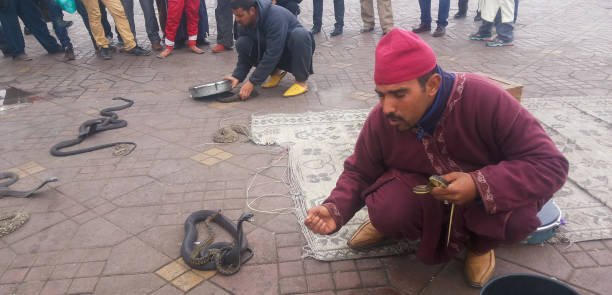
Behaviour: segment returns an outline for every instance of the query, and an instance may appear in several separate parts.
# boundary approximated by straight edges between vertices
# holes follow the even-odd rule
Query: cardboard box
[[[476,73],[478,74],[487,77],[492,80],[499,84],[501,86],[520,102],[521,100],[522,93],[523,89],[523,86],[517,83],[511,81],[487,74],[483,73]]]

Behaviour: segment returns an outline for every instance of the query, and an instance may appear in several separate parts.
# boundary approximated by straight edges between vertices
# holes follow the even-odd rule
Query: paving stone
[[[159,226],[151,228],[141,233],[138,237],[144,241],[148,245],[154,248],[169,257],[179,257],[181,245],[184,237],[184,226],[182,223],[179,225]],[[181,218],[183,223],[186,218]]]
[[[4,249],[0,249],[0,269],[7,269],[9,266],[13,261],[17,255],[14,254],[11,250],[7,248],[2,248]]]
[[[207,281],[204,281],[204,282],[197,286],[189,292],[186,294],[201,295],[225,295],[232,294],[222,289],[216,285],[211,283]]]
[[[50,278],[54,280],[63,279],[67,279],[74,278],[78,269],[79,269],[80,265],[77,263],[71,263],[73,264],[68,264],[56,265]]]
[[[0,284],[18,283],[24,280],[25,277],[29,269],[27,268],[20,268],[18,269],[10,269],[4,272],[4,273],[0,279]]]
[[[304,276],[298,276],[296,277],[291,277],[281,278],[279,282],[280,294],[289,294],[307,292],[307,287],[306,280]]]
[[[106,275],[151,272],[159,268],[163,265],[171,261],[171,259],[136,238],[131,238],[113,248],[107,262],[103,273]]]
[[[333,273],[334,280],[336,287],[336,289],[349,289],[361,287],[361,280],[359,276],[359,273],[354,271],[340,272],[339,273],[338,271]]]
[[[608,250],[593,250],[588,252],[591,257],[601,266],[607,266],[612,265],[612,251]]]
[[[42,266],[40,267],[32,267],[29,271],[26,278],[25,277],[25,281],[46,281],[51,275],[53,271],[54,267],[52,266]]]
[[[572,268],[562,256],[551,245],[544,244],[544,246],[534,245],[527,245],[500,247],[496,251],[496,256],[504,259],[510,262],[530,268],[547,275],[555,277],[565,281],[568,278],[572,270]],[[544,259],[548,263],[541,263]]]
[[[104,217],[118,227],[132,234],[137,234],[147,229],[156,224],[159,208],[158,206],[149,206],[145,207],[141,207],[119,208],[105,215]]]
[[[330,262],[325,262],[312,259],[304,259],[304,261],[303,261],[306,274],[312,274],[329,273],[330,271]]]
[[[277,233],[283,233],[300,232],[300,227],[298,223],[297,224],[297,219],[295,215],[291,214],[282,214],[278,215],[271,220],[262,226],[272,232]]]
[[[284,277],[292,277],[302,275],[304,275],[303,261],[293,261],[291,262],[283,262],[278,264],[279,268],[279,277],[283,278]]]
[[[388,284],[387,276],[385,271],[383,270],[367,270],[365,271],[361,271],[359,272],[363,286],[366,287],[371,287],[384,286]]]
[[[129,235],[129,234],[105,220],[101,218],[97,218],[80,226],[79,230],[71,240],[71,246],[74,248],[100,247],[109,246],[114,246],[119,242],[126,239]]]
[[[239,272],[231,276],[215,276],[209,280],[222,288],[233,293],[238,294],[277,294],[278,290],[278,277],[277,266],[276,264],[254,265],[249,265],[247,264],[241,268]]]
[[[31,235],[39,232],[45,229],[66,219],[64,215],[58,212],[51,212],[47,213],[30,214],[30,219],[18,230],[3,238],[7,243],[13,243],[21,240]]]
[[[63,279],[65,280],[57,280],[47,281],[44,286],[40,293],[42,295],[46,295],[65,294],[68,290],[69,287],[71,283],[71,280],[67,279]]]
[[[90,277],[86,278],[77,278],[73,280],[71,284],[67,293],[68,294],[76,294],[93,293],[95,289],[95,287],[98,281],[98,277]]]
[[[278,261],[275,246],[275,238],[274,234],[264,229],[258,228],[253,231],[247,235],[247,240],[250,248],[255,249],[255,254],[250,263],[257,264],[262,264],[275,263]]]
[[[379,258],[366,258],[364,259],[359,259],[355,260],[355,263],[357,267],[357,269],[362,270],[366,270],[370,269],[379,268],[383,266]]]
[[[111,295],[120,294],[147,294],[160,288],[165,283],[163,279],[152,273],[147,274],[123,275],[101,277],[95,289],[95,294],[107,294]]]
[[[573,267],[579,268],[583,267],[596,266],[597,264],[587,253],[583,252],[572,252],[564,254],[564,256],[570,263]]]
[[[190,269],[185,264],[181,264],[175,261],[172,261],[172,262],[164,266],[155,272],[157,274],[161,277],[167,281],[171,281],[173,280]]]
[[[301,257],[302,251],[302,247],[287,247],[283,248],[277,248],[279,262],[292,261],[299,260]]]
[[[44,281],[28,281],[19,285],[17,289],[16,294],[39,294],[39,293],[42,289],[45,283]],[[11,293],[1,293],[4,294],[13,294]]]
[[[105,262],[90,262],[82,263],[79,268],[76,274],[76,277],[91,277],[100,275],[105,265]]]
[[[569,280],[569,282],[584,289],[592,291],[603,294],[605,294],[612,290],[612,282],[609,278],[610,271],[612,271],[612,267],[599,267],[595,268],[588,268],[575,270],[572,276]]]
[[[431,282],[424,282],[409,289],[420,294],[440,294],[448,292],[451,289],[453,294],[461,295],[466,294],[475,295],[480,293],[480,289],[474,288],[468,285],[465,280],[463,274],[463,263],[456,260],[451,260]],[[401,287],[397,286],[401,290],[408,290]],[[394,280],[393,278],[392,278],[392,285]]]
[[[301,232],[295,232],[293,233],[287,233],[283,234],[279,233],[275,234],[276,246],[280,247],[301,246],[304,245],[303,236]]]
[[[391,295],[397,295],[402,294],[402,293],[392,288],[385,287],[387,288],[378,288],[359,290],[345,290],[337,292],[336,294],[341,295],[362,295],[370,294]]]
[[[330,274],[313,274],[311,275],[307,275],[306,278],[308,290],[309,291],[311,292],[316,291],[333,290],[334,288],[334,283],[332,279],[332,275]]]
[[[601,241],[597,240],[593,241],[589,241],[576,243],[583,249],[586,250],[605,249],[606,248],[605,244]]]
[[[442,269],[443,265],[424,265],[417,260],[415,255],[405,255],[381,259],[387,268],[389,278],[391,285],[401,290],[404,290],[411,293],[415,293],[424,288],[435,275]]]
[[[18,286],[14,284],[0,284],[0,294],[13,294],[15,293]]]
[[[204,280],[203,278],[190,271],[187,271],[176,278],[171,282],[174,286],[178,288],[184,292],[188,291],[196,286]]]
[[[35,256],[37,255],[20,255],[15,257],[11,265],[11,268],[26,268],[32,266],[37,257]]]
[[[343,260],[341,261],[335,261],[331,262],[331,266],[332,272],[343,271],[349,271],[354,270],[356,269],[355,262],[352,260]]]

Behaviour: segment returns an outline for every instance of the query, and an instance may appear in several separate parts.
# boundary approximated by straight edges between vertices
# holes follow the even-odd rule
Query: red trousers
[[[427,178],[421,175],[395,171],[388,171],[363,193],[367,205],[370,219],[375,228],[388,237],[395,239],[421,240],[416,254],[420,261],[427,264],[435,264],[448,261],[467,246],[476,253],[484,253],[502,244],[516,243],[523,240],[541,224],[537,216],[539,208],[536,202],[528,206],[520,207],[509,212],[501,212],[493,215],[487,214],[482,204],[474,202],[461,206],[455,206],[450,242],[448,248],[446,244],[451,206],[435,199],[431,194],[419,195],[412,193],[412,188],[416,185],[429,183]]]
[[[194,46],[197,39],[198,29],[200,0],[168,0],[168,7],[166,25],[166,38],[165,42],[167,46],[172,47],[174,46],[174,42],[183,12],[185,10],[187,17],[187,29],[190,46]]]

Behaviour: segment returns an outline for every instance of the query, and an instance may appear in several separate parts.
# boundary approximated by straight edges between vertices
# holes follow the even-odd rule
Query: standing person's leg
[[[231,9],[230,0],[217,0],[217,6],[215,10],[215,17],[217,24],[217,45],[212,50],[215,54],[229,49],[233,47],[234,43],[233,32],[233,14]]]
[[[364,33],[365,32],[369,32],[374,30],[375,23],[374,12],[373,4],[373,0],[360,0],[361,12],[361,19],[362,17],[363,26],[360,31],[360,32]]]
[[[146,27],[147,36],[151,43],[152,49],[157,50],[162,50],[161,43],[160,45],[161,40],[159,36],[159,27],[157,22],[155,10],[153,0],[139,0],[143,12],[145,23],[145,29]]]
[[[10,48],[8,42],[4,36],[5,35],[1,22],[0,23],[0,49],[5,57],[7,57],[12,56]]]
[[[430,9],[431,11],[431,0],[419,0],[419,6],[421,11],[420,22],[419,26],[415,27],[414,26],[412,30],[414,33],[418,33],[427,32],[431,31],[431,24],[432,20],[431,15]]]
[[[104,0],[104,5],[108,8],[112,15],[119,32],[123,39],[125,44],[125,49],[128,54],[142,56],[150,55],[151,52],[149,50],[145,50],[139,47],[136,43],[130,27],[122,5],[119,0]]]
[[[516,23],[517,18],[518,14],[518,12],[519,0],[514,0],[515,5],[514,12],[514,16],[513,23]]]
[[[439,0],[439,6],[437,23],[437,27],[433,34],[434,37],[440,37],[445,35],[445,28],[448,24],[447,20],[449,15],[450,5],[450,0]]]
[[[205,52],[197,47],[196,44],[198,35],[199,15],[200,4],[200,0],[186,0],[185,7],[187,17],[187,21],[188,41],[189,47],[194,53],[201,54]]]
[[[74,60],[75,58],[73,49],[73,45],[69,37],[66,27],[62,24],[63,20],[61,18],[63,15],[59,6],[52,0],[45,0],[49,11],[54,31],[65,53],[64,58],[66,60]]]
[[[112,28],[108,20],[108,15],[106,10],[106,6],[103,4],[101,0],[98,1],[101,15],[101,23],[105,33],[105,36],[111,40],[112,42],[113,37]],[[118,34],[118,38],[121,38],[119,34],[117,33]]]
[[[288,55],[291,61],[288,70],[295,76],[296,83],[289,88],[284,94],[285,97],[289,97],[299,95],[305,93],[307,90],[307,82],[309,75],[313,73],[312,68],[312,62],[313,50],[312,46],[313,42],[311,33],[301,27],[293,30],[290,35],[283,55]]]
[[[25,53],[25,42],[21,31],[21,27],[18,18],[17,10],[18,0],[8,0],[5,4],[6,6],[4,10],[0,10],[0,22],[2,25],[3,32],[5,33],[8,48],[11,52],[13,59],[28,60],[32,60]]]
[[[157,5],[159,21],[159,25],[160,25],[163,36],[164,39],[165,37],[166,28],[167,10],[167,4],[168,6],[167,0],[155,0]]]
[[[96,45],[99,50],[100,57],[107,60],[112,58],[112,52],[109,46],[109,41],[106,37],[102,22],[101,6],[99,0],[82,0],[82,2],[86,8],[91,32],[95,40]]]
[[[394,25],[391,0],[377,0],[378,16],[379,14],[380,24],[384,35],[390,31],[393,27]]]
[[[19,0],[19,4],[17,7],[18,15],[43,47],[51,54],[60,52],[63,50],[55,38],[51,35],[46,24],[42,19],[40,11],[32,1],[33,0]]]
[[[316,34],[320,33],[322,25],[323,0],[313,0],[313,26],[311,30],[311,34]]]
[[[454,16],[455,19],[465,18],[467,14],[468,6],[468,0],[458,0],[458,11]]]
[[[211,44],[210,43],[206,38],[208,37],[209,33],[209,29],[208,18],[205,0],[199,0],[199,11],[198,34],[198,38],[196,43],[198,46],[202,45],[206,46]]]
[[[83,4],[82,0],[75,0],[76,8],[77,11],[81,17],[90,37],[93,44],[94,49],[98,48],[96,44],[95,40],[90,27],[88,14],[84,4]]]
[[[180,23],[183,14],[184,4],[184,0],[168,0],[167,20],[166,25],[166,36],[165,43],[166,47],[157,57],[163,58],[167,57],[171,52],[174,49],[176,36]]]
[[[344,19],[344,10],[345,12],[344,0],[335,0],[333,1],[334,7],[334,14],[335,18],[334,31],[329,35],[334,36],[335,36],[339,35],[343,33]]]

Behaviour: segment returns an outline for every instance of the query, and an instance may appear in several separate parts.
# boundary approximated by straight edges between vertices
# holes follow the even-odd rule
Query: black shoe
[[[437,27],[432,35],[434,37],[441,37],[445,35],[445,27],[439,26],[437,26]]]
[[[417,27],[413,27],[412,32],[417,33],[430,32],[431,30],[431,24],[425,23],[419,23],[421,24]]]
[[[341,27],[335,27],[333,31],[330,34],[330,36],[337,36],[342,34],[343,32],[343,28]]]
[[[460,11],[458,12],[454,15],[455,20],[456,19],[458,19],[465,18],[467,14],[466,15],[466,11]]]
[[[314,36],[314,34],[317,34],[321,32],[321,25],[313,25],[312,30],[311,28],[311,32]]]
[[[64,56],[64,60],[68,61],[69,60],[75,60],[75,55],[73,49],[74,48],[66,48],[65,51]]]
[[[24,27],[24,34],[27,35],[31,35],[32,33],[29,29],[28,27]]]
[[[128,51],[127,50],[127,54],[139,56],[147,56],[151,54],[151,51],[143,49],[137,45],[138,46],[136,46]]]
[[[372,32],[374,30],[374,26],[364,26],[360,29],[360,33]]]
[[[73,22],[71,21],[58,20],[57,23],[58,25],[62,27],[67,28],[73,25]]]
[[[197,42],[196,40],[196,45],[199,46],[207,46],[211,44],[206,38],[198,38]]]
[[[110,60],[112,57],[112,50],[108,47],[104,47],[100,49],[100,57],[101,57],[106,60]]]
[[[476,15],[474,18],[474,20],[475,22],[480,21],[482,20],[481,15],[480,11],[479,13],[478,11]]]

